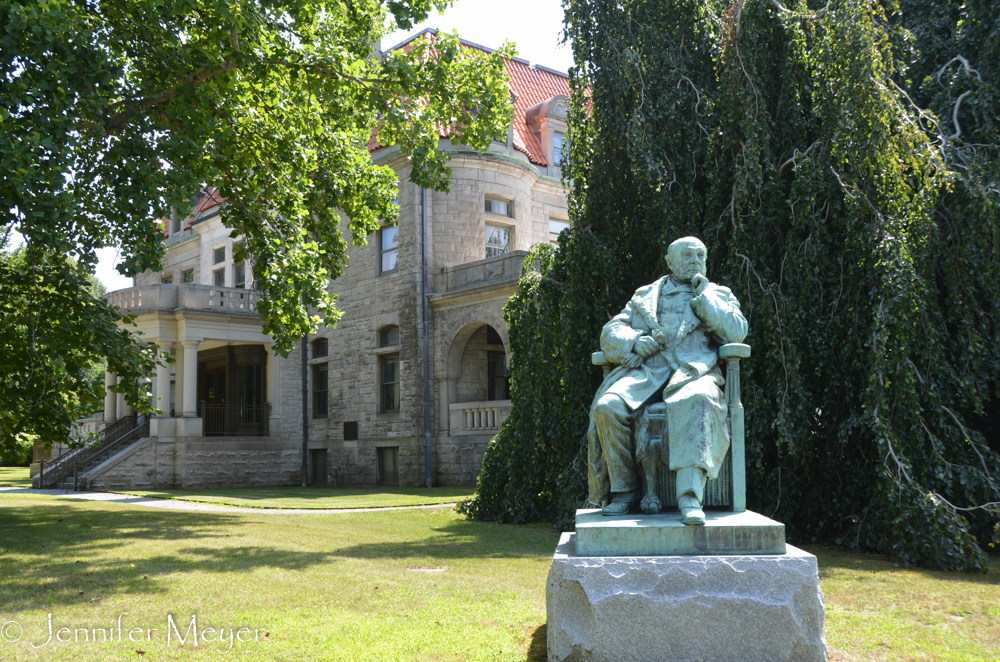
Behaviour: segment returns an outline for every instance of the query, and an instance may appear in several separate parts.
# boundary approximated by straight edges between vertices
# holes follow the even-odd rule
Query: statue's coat
[[[725,412],[721,412],[723,425],[711,425],[702,405],[708,400],[716,401],[713,406],[722,407],[719,388],[725,384],[718,366],[718,345],[740,342],[747,336],[748,326],[737,299],[728,288],[710,283],[701,295],[693,297],[680,315],[681,320],[661,327],[658,307],[662,297],[680,293],[692,294],[692,286],[667,276],[638,289],[622,311],[604,326],[601,336],[601,348],[607,360],[619,365],[609,373],[594,397],[592,407],[603,394],[612,393],[621,397],[630,409],[636,410],[662,388],[667,410],[671,470],[685,466],[700,466],[714,479],[729,447],[728,427],[724,424]],[[590,502],[598,506],[609,497],[609,481],[605,459],[592,415],[588,433]],[[658,353],[644,360],[641,366],[631,369],[619,364],[632,352],[635,343],[641,336],[673,330]],[[681,426],[678,422],[688,420],[693,416],[706,419],[700,433],[693,433],[700,426]],[[683,427],[693,432],[677,434]]]

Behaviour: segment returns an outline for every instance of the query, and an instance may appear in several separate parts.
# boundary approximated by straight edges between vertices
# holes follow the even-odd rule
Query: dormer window
[[[564,152],[566,144],[564,134],[560,132],[553,132],[553,160],[552,165],[559,166],[563,165]]]

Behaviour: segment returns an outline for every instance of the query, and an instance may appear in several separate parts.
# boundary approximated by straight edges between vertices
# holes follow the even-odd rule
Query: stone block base
[[[779,555],[577,557],[575,533],[564,533],[554,556],[546,587],[548,659],[553,662],[725,661],[756,662],[820,662],[828,659],[824,631],[824,601],[819,587],[816,557],[790,545]]]

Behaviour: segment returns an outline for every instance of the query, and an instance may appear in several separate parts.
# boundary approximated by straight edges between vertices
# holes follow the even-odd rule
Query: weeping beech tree
[[[709,278],[732,287],[749,318],[753,357],[745,363],[744,402],[747,408],[748,500],[752,508],[784,522],[793,540],[827,541],[891,555],[901,563],[951,569],[982,569],[1000,513],[1000,7],[994,0],[835,0],[784,5],[772,0],[566,0],[567,34],[573,41],[571,155],[564,172],[571,183],[572,230],[562,236],[559,248],[537,247],[506,310],[513,356],[512,413],[486,452],[476,498],[463,506],[469,517],[516,523],[551,517],[566,528],[586,497],[586,434],[589,405],[602,375],[589,361],[604,323],[623,306],[635,288],[664,274],[663,249],[676,237],[695,234],[709,245]]]

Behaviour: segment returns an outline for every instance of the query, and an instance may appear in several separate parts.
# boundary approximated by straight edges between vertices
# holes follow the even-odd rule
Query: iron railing
[[[270,405],[266,403],[261,405],[244,405],[212,404],[201,401],[201,415],[203,422],[203,436],[269,436]]]
[[[88,489],[87,479],[81,475],[81,470],[85,472],[88,463],[102,455],[107,454],[107,459],[128,447],[137,441],[149,437],[150,433],[150,421],[148,416],[142,415],[139,419],[138,425],[128,432],[100,448],[86,449],[86,453],[79,457],[73,462],[74,490],[76,491]]]
[[[78,462],[87,451],[104,448],[130,433],[137,427],[139,418],[135,415],[131,415],[120,418],[106,426],[99,434],[97,440],[93,443],[63,454],[55,460],[48,462],[40,461],[39,488],[56,485],[72,474],[74,470],[74,462]]]

